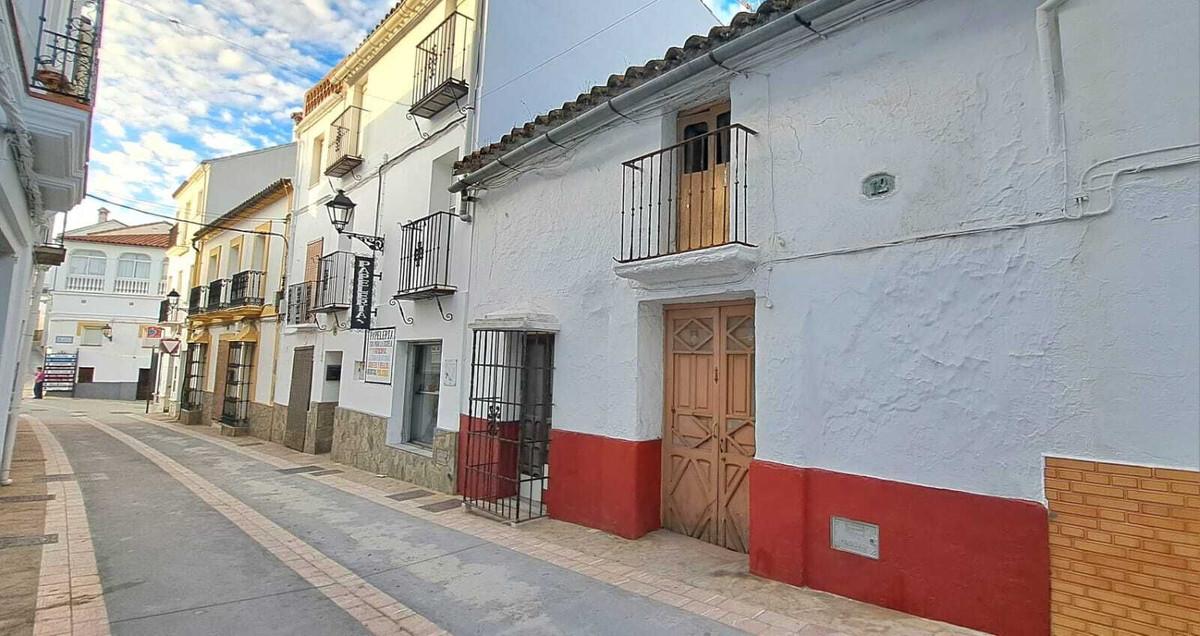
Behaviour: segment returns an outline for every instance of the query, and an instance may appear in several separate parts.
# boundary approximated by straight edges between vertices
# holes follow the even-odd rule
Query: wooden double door
[[[663,481],[662,522],[668,529],[743,553],[749,550],[749,465],[755,453],[754,362],[754,308],[752,302],[670,308],[666,311],[665,416],[663,439]]]

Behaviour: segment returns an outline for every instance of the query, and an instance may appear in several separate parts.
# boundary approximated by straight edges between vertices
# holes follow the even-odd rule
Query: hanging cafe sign
[[[354,261],[353,278],[353,289],[349,329],[370,329],[371,325],[374,275],[373,266],[374,259],[370,257],[356,256]]]

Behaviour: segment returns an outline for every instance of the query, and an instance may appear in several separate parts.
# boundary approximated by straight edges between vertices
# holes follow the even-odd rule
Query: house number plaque
[[[831,520],[831,547],[837,550],[851,553],[873,559],[879,559],[879,526],[877,525],[834,516]]]

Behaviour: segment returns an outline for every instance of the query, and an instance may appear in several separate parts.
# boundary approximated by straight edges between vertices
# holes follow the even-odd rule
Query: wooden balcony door
[[[754,304],[746,303],[669,308],[666,314],[665,418],[663,437],[663,527],[740,552],[749,551],[749,464],[755,453],[754,360]]]
[[[677,153],[679,180],[676,231],[677,252],[724,244],[728,242],[729,220],[729,198],[728,167],[730,154],[728,131],[712,135],[716,130],[730,125],[730,107],[727,102],[680,113],[677,122],[677,138],[682,145]]]

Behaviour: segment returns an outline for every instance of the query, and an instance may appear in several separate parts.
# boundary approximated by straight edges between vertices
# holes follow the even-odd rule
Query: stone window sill
[[[390,447],[400,451],[422,456],[433,459],[433,449],[410,443],[395,443],[393,444],[389,444]]]

